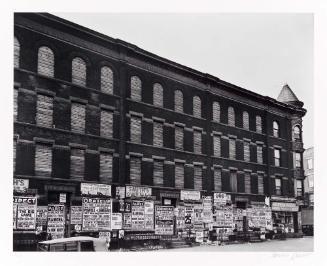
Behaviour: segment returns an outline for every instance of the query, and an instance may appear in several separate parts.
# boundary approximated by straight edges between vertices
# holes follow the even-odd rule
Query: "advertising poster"
[[[111,229],[113,230],[117,230],[122,229],[123,224],[122,223],[122,213],[112,213],[111,220],[112,218],[111,223]]]
[[[189,205],[185,206],[185,227],[188,228],[192,228],[194,223],[194,207],[192,205]]]
[[[180,196],[181,200],[191,200],[196,201],[200,200],[200,191],[193,191],[181,190],[181,194]]]
[[[210,196],[205,196],[202,198],[203,212],[203,222],[206,223],[212,223],[213,219],[212,214],[212,197]]]
[[[81,194],[84,195],[96,195],[94,196],[101,195],[110,197],[111,195],[111,185],[103,184],[85,183],[81,183]]]
[[[135,230],[144,230],[145,228],[145,216],[144,201],[132,201],[132,212],[131,210],[132,216],[132,229]]]
[[[264,228],[271,230],[272,228],[272,221],[271,208],[269,207],[261,207],[257,206],[259,207],[248,208],[247,211],[247,215],[249,223],[249,227]]]
[[[152,194],[152,189],[147,187],[128,186],[126,186],[126,187],[126,197],[133,197],[137,198],[144,197],[150,197]]]
[[[73,225],[82,225],[82,206],[71,206],[70,219],[70,223]]]
[[[132,229],[132,214],[130,213],[124,213],[123,216],[123,229],[129,230]]]
[[[185,207],[183,206],[179,206],[175,209],[176,213],[176,229],[184,229],[185,227]]]
[[[204,233],[203,231],[196,231],[196,240],[195,241],[199,243],[203,243]]]
[[[42,226],[42,227],[47,225],[48,206],[37,206],[37,210],[36,221],[37,226]]]
[[[26,193],[29,186],[29,179],[26,179],[14,178],[13,182],[13,186],[14,192],[25,193]]]
[[[199,204],[195,204],[197,205],[194,205],[194,223],[200,224],[198,223],[203,223],[203,206]]]
[[[120,199],[124,199],[125,197],[125,187],[121,187],[120,186],[116,187],[116,198]]]
[[[24,197],[14,196],[14,206],[16,205],[17,210],[16,223],[16,229],[23,230],[35,230],[36,228],[36,213],[37,201],[36,197]]]
[[[154,202],[152,201],[145,201],[144,209],[145,215],[145,229],[148,230],[154,230]]]
[[[228,206],[217,209],[216,210],[214,216],[214,225],[220,227],[234,227],[233,218],[233,211],[232,207],[226,207]]]
[[[227,202],[231,200],[229,195],[225,193],[214,193],[213,200],[215,205],[226,205]]]
[[[111,230],[111,220],[112,204],[111,199],[89,198],[83,198],[82,201],[82,230],[88,231]]]
[[[17,204],[15,203],[13,203],[13,229],[16,229],[17,227]]]
[[[174,223],[174,207],[172,206],[155,206],[155,234],[158,235],[173,235]]]
[[[50,204],[48,206],[47,228],[47,233],[51,235],[52,239],[62,238],[64,237],[65,225],[65,207],[64,205]]]

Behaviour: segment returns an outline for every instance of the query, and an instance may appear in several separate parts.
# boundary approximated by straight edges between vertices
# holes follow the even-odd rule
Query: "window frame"
[[[37,68],[37,72],[38,74],[53,78],[54,78],[55,74],[55,56],[54,52],[50,47],[43,45],[38,48]],[[48,64],[49,62],[42,57],[41,58],[41,53],[45,53],[43,54],[47,56],[45,57],[50,57],[51,60],[52,58],[52,63],[50,59],[50,63],[52,64]]]
[[[280,136],[280,127],[279,123],[275,120],[273,122],[273,136],[279,138]]]
[[[281,149],[277,148],[274,148],[274,166],[279,167],[281,167]],[[276,156],[277,155],[279,156]]]
[[[276,177],[275,180],[275,195],[280,196],[282,196],[283,192],[282,194],[282,178],[278,177]],[[278,183],[280,184],[277,184]]]

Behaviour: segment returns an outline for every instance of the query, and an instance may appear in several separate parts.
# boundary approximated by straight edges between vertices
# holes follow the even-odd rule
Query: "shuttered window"
[[[216,135],[214,135],[213,138],[214,152],[214,156],[216,157],[220,157],[221,155],[221,137]]]
[[[202,190],[202,166],[196,166],[198,165],[194,166],[194,189],[197,190]]]
[[[140,185],[141,183],[141,158],[139,157],[135,157],[131,156],[130,159],[130,184],[133,185]]]
[[[261,116],[256,116],[256,132],[261,133],[262,133],[262,121]]]
[[[201,100],[199,96],[194,96],[193,99],[193,115],[196,117],[201,118],[202,114],[201,116]]]
[[[43,46],[39,48],[38,53],[38,59],[37,72],[40,74],[50,77],[54,77],[54,54],[52,50],[49,47]]]
[[[35,175],[38,176],[51,176],[52,168],[52,148],[50,145],[40,144],[36,144],[35,151]]]
[[[100,135],[103,137],[113,138],[113,112],[108,110],[101,110],[101,114],[100,129]]]
[[[85,160],[85,149],[71,148],[71,155],[70,170],[70,174],[72,179],[82,180],[84,176]]]
[[[263,162],[263,147],[261,145],[257,145],[257,163],[258,163],[262,164]]]
[[[202,153],[202,132],[198,130],[194,130],[194,153],[202,154],[200,153]]]
[[[130,131],[131,131],[130,133],[131,141],[135,143],[141,143],[141,129],[142,119],[141,117],[131,116],[131,120]]]
[[[175,166],[175,188],[182,189],[184,188],[184,164],[182,163],[176,163]]]
[[[53,125],[53,97],[46,96],[44,95],[38,94],[37,97],[37,105],[36,122],[38,126],[42,126],[51,128]]]
[[[77,57],[72,60],[72,83],[82,86],[86,86],[86,64],[84,60],[81,58]]]
[[[154,121],[153,124],[153,145],[158,147],[162,147],[163,145],[163,124],[162,122]]]
[[[247,130],[249,130],[249,116],[248,112],[244,111],[243,114],[243,128]]]
[[[275,147],[274,152],[274,162],[275,166],[280,166],[280,151],[281,153],[280,149],[276,149]]]
[[[183,150],[184,148],[184,128],[181,126],[177,126],[176,124],[175,129],[175,149],[179,150]]]
[[[250,143],[248,141],[244,141],[243,145],[244,147],[244,161],[249,162],[250,160]]]
[[[16,164],[16,153],[17,141],[15,138],[13,141],[13,170],[14,174],[16,170],[15,166]]]
[[[135,76],[132,76],[131,79],[131,99],[137,101],[142,101],[142,83],[139,77]]]
[[[14,89],[14,121],[17,121],[18,110],[18,106],[17,102],[18,98],[18,90],[16,89]]]
[[[232,107],[228,107],[228,125],[233,126],[235,126],[235,115],[234,108]]]
[[[280,136],[279,127],[279,123],[277,121],[273,121],[273,136],[275,137],[279,137]]]
[[[163,88],[159,83],[155,83],[153,86],[153,104],[156,106],[163,107]]]
[[[113,72],[111,68],[107,66],[103,66],[101,69],[101,91],[109,94],[113,94],[114,80],[113,76]]]
[[[236,143],[235,139],[229,139],[229,158],[231,159],[235,159],[236,157],[236,152],[235,141]]]
[[[14,38],[14,66],[15,68],[19,68],[20,64],[20,44],[17,38],[15,36]]]
[[[155,186],[163,186],[163,161],[161,160],[154,160],[153,167],[153,182]]]
[[[100,175],[99,173],[101,183],[105,183],[109,184],[112,183],[112,171],[113,159],[113,155],[109,153],[100,153]]]
[[[244,175],[245,192],[245,193],[249,193],[247,194],[251,193],[251,178],[250,173],[247,173],[247,171]]]
[[[183,112],[183,93],[179,90],[175,90],[174,95],[174,110],[177,112]]]
[[[85,131],[85,106],[84,104],[76,103],[72,103],[71,106],[71,130],[74,132],[80,133],[84,133]]]
[[[218,102],[213,102],[213,121],[218,122],[220,122],[220,118],[221,114],[220,105]]]
[[[237,192],[237,175],[236,171],[231,171],[230,174],[230,187],[232,192]]]
[[[221,169],[218,168],[214,168],[214,190],[217,191],[222,191],[222,180],[221,180],[222,178]]]
[[[260,174],[258,176],[258,194],[264,194],[264,187],[263,176],[264,175]]]

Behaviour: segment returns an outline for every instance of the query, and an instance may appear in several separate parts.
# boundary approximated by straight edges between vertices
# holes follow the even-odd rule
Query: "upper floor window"
[[[235,171],[230,171],[230,188],[232,192],[237,192],[237,172]]]
[[[136,76],[132,76],[131,79],[130,90],[131,88],[131,99],[137,101],[142,101],[142,82],[140,78]]]
[[[246,172],[244,173],[244,177],[245,193],[246,193],[250,194],[251,192],[251,177],[250,173]]]
[[[280,149],[274,149],[274,160],[275,166],[280,166],[280,151],[281,153]]]
[[[282,195],[281,182],[281,178],[275,178],[275,194],[278,196]]]
[[[54,77],[54,54],[52,50],[49,47],[43,46],[41,47],[40,47],[38,51],[38,55],[37,72],[40,74],[50,77]]]
[[[175,149],[179,150],[183,150],[184,146],[184,128],[181,126],[177,126],[176,124],[175,129]]]
[[[301,157],[301,153],[296,152],[295,155],[295,166],[296,168],[300,168],[301,166],[301,161],[302,161]]]
[[[113,112],[108,110],[101,110],[100,125],[100,136],[105,137],[112,138],[113,136]]]
[[[301,140],[301,130],[299,126],[297,125],[296,125],[293,130],[294,141],[295,140]]]
[[[258,194],[264,194],[264,185],[263,176],[262,174],[258,174]]]
[[[100,165],[99,178],[101,183],[105,183],[109,184],[112,183],[112,178],[113,154],[111,153],[107,153],[101,152],[100,155]]]
[[[17,38],[14,35],[14,66],[15,68],[19,68],[20,66],[20,44]]]
[[[199,130],[194,130],[194,153],[196,153],[201,154],[202,152],[202,132]]]
[[[52,148],[50,145],[42,144],[37,144],[35,150],[35,175],[40,176],[51,176],[52,170]]]
[[[85,160],[85,150],[83,149],[75,148],[71,148],[70,168],[70,174],[73,179],[76,179],[81,180],[84,178]]]
[[[163,186],[163,181],[164,165],[164,161],[162,160],[154,160],[153,167],[153,184],[156,186]]]
[[[39,126],[50,127],[50,129],[53,125],[53,97],[46,96],[41,94],[38,94],[37,97],[37,101],[36,120],[36,124]]]
[[[257,114],[256,119],[256,132],[258,133],[262,133],[262,121],[261,116],[258,116]]]
[[[235,126],[235,115],[234,108],[232,107],[228,107],[228,125],[233,126]]]
[[[303,189],[302,180],[297,180],[297,196],[300,197],[303,195]]]
[[[194,189],[197,190],[202,190],[202,166],[196,165],[194,167]]]
[[[183,93],[179,90],[175,90],[174,95],[174,110],[177,112],[183,112]]]
[[[229,158],[235,160],[236,158],[236,140],[234,139],[229,139]]]
[[[78,133],[82,133],[82,135],[85,131],[85,117],[86,113],[85,108],[85,104],[82,104],[73,102],[71,106],[71,130]]]
[[[311,158],[307,160],[308,168],[309,169],[313,169],[313,159]]]
[[[193,115],[198,118],[201,118],[202,117],[201,112],[201,100],[199,96],[194,96],[193,99]]]
[[[14,89],[14,121],[17,121],[18,111],[18,103],[17,105],[18,97],[18,90],[16,89]]]
[[[221,174],[222,170],[219,168],[214,168],[214,190],[217,191],[222,191],[222,178]]]
[[[137,157],[131,156],[130,159],[130,184],[133,185],[140,185],[141,183],[141,157]]]
[[[103,66],[101,69],[101,91],[109,94],[113,94],[114,81],[113,72],[111,68],[107,66]]]
[[[263,162],[263,146],[261,145],[257,145],[257,163],[262,164]]]
[[[133,142],[137,143],[141,143],[141,139],[142,125],[142,118],[137,116],[131,116],[130,129],[130,140]]]
[[[248,112],[244,111],[243,114],[243,128],[247,130],[249,130],[249,116]]]
[[[163,147],[163,122],[157,121],[153,121],[153,145],[159,147]]]
[[[212,105],[213,111],[213,121],[218,122],[220,122],[220,114],[221,116],[220,104],[217,102],[213,102],[213,107]]]
[[[216,157],[220,157],[221,155],[221,137],[216,135],[214,135],[213,138],[213,144],[214,156]]]
[[[79,57],[75,57],[72,61],[72,83],[83,86],[86,86],[86,65],[85,61],[81,58]]]
[[[163,88],[159,83],[155,83],[153,86],[153,104],[156,106],[163,107]]]
[[[176,162],[175,165],[175,188],[181,189],[184,188],[184,165],[185,164]]]
[[[248,141],[244,141],[243,145],[244,147],[244,161],[249,162],[250,160],[250,143]]]
[[[279,125],[277,121],[273,121],[273,135],[274,137],[278,137],[280,136],[280,132]]]

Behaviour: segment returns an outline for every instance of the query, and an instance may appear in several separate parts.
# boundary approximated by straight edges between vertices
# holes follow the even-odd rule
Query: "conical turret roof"
[[[278,101],[286,103],[299,102],[299,100],[295,94],[288,85],[289,84],[285,84],[282,89],[278,97],[277,98]]]

